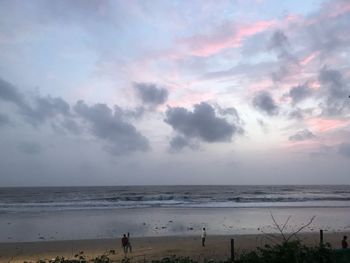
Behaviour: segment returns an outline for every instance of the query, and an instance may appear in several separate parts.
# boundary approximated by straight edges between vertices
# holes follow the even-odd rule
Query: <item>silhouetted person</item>
[[[127,236],[128,241],[127,246],[127,251],[129,249],[130,254],[132,252],[132,248],[130,240],[130,234],[128,231]]]
[[[126,256],[127,251],[128,239],[124,233],[122,240],[121,238],[121,240],[124,253]]]
[[[204,227],[202,230],[201,240],[202,238],[202,247],[205,247],[206,231]]]
[[[347,249],[348,248],[347,237],[348,236],[344,236],[341,244],[342,245],[342,249]]]

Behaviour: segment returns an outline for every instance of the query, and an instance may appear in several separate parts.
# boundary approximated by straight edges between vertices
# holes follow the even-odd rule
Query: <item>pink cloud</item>
[[[312,89],[317,90],[321,87],[321,85],[318,80],[312,80],[308,82],[308,86]]]
[[[216,97],[214,92],[210,91],[206,92],[193,92],[185,94],[179,98],[174,100],[170,100],[168,103],[169,106],[174,107],[190,107],[197,103],[204,102],[202,101],[207,101],[211,100]]]
[[[288,150],[293,150],[310,149],[316,148],[319,146],[319,142],[317,140],[311,139],[310,140],[306,140],[302,141],[294,142],[289,141],[284,144],[283,145],[282,147]]]
[[[259,82],[254,82],[250,84],[247,87],[249,97],[260,91],[267,90],[271,89],[271,88],[273,85],[273,83],[270,78],[266,78],[259,80]]]
[[[300,62],[299,62],[301,66],[305,66],[307,65],[319,55],[319,53],[320,52],[317,51],[313,52],[307,56],[300,60]]]
[[[309,127],[312,127],[310,128],[319,132],[325,132],[343,127],[348,125],[349,122],[347,120],[331,119],[327,119],[316,118],[312,119],[309,119],[307,122]]]
[[[241,46],[243,41],[247,38],[267,30],[274,28],[277,24],[277,20],[262,20],[249,25],[241,25],[237,27],[230,25],[223,27],[218,31],[217,30],[216,35],[206,36],[196,36],[185,39],[181,41],[184,45],[188,47],[190,54],[196,56],[204,57],[216,54],[228,48],[236,48]]]
[[[290,15],[286,16],[285,21],[288,23],[300,22],[302,19],[303,21],[303,17],[299,15],[295,14],[288,14]]]
[[[348,1],[339,1],[335,3],[332,2],[327,5],[326,8],[327,11],[331,11],[328,13],[327,12],[327,16],[331,18],[339,16],[348,12],[350,12],[350,2]]]

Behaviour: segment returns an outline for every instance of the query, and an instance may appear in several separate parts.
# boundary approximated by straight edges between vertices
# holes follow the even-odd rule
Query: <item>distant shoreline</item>
[[[103,188],[108,187],[112,188],[115,187],[178,187],[187,186],[192,187],[190,186],[201,187],[209,187],[232,186],[239,186],[237,187],[245,186],[262,187],[271,186],[275,187],[282,186],[319,186],[350,186],[350,182],[349,184],[138,184],[132,185],[128,184],[124,185],[68,185],[70,186],[64,185],[40,185],[42,186],[34,185],[23,185],[25,186],[15,185],[1,186],[0,189],[13,188],[90,188],[99,187]]]

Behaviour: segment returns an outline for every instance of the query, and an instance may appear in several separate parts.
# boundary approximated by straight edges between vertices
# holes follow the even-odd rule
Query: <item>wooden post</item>
[[[320,233],[320,247],[322,250],[323,246],[323,231],[321,228]],[[321,252],[320,257],[320,261],[318,262],[323,263],[324,263],[323,257]]]
[[[234,262],[234,239],[231,238],[231,262]]]

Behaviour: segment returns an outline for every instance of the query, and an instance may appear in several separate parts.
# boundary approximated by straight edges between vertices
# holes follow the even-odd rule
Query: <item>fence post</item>
[[[324,242],[323,237],[323,231],[321,228],[320,233],[320,249],[324,250],[323,249],[324,247],[323,244],[323,240]],[[318,262],[323,263],[324,263],[323,254],[324,253],[320,253],[320,261]]]
[[[234,262],[234,240],[235,239],[231,238],[231,262]]]
[[[324,245],[323,244],[323,231],[321,228],[320,233],[320,246]]]

